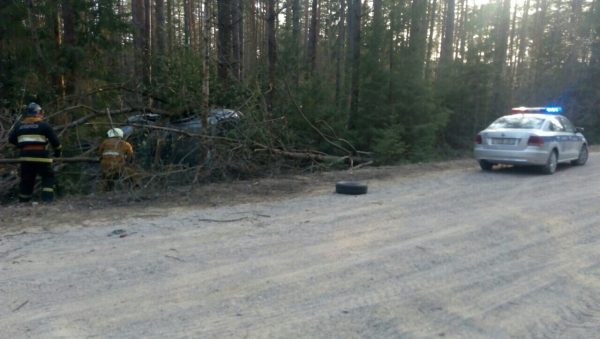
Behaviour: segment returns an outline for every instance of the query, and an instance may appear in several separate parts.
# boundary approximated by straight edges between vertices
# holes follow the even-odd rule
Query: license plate
[[[492,138],[492,144],[497,145],[515,145],[517,139],[513,138]]]

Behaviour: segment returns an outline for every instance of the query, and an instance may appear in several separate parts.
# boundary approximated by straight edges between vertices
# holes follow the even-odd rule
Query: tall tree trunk
[[[582,4],[583,0],[571,0],[571,14],[569,21],[568,39],[572,43],[572,47],[569,49],[565,67],[567,68],[567,75],[568,79],[566,79],[567,83],[571,83],[577,79],[580,75],[577,70],[578,61],[584,54],[582,50],[583,44],[581,34],[582,8]]]
[[[346,0],[340,0],[340,5],[338,17],[338,35],[336,41],[335,51],[336,67],[336,73],[335,94],[336,106],[338,109],[341,108],[341,102],[342,104],[341,95],[341,86],[343,82],[342,73],[342,67],[344,51],[345,32]]]
[[[164,56],[166,48],[165,35],[165,27],[164,4],[164,0],[155,0],[155,16],[156,20],[155,29],[155,33],[156,41],[155,48],[157,55]]]
[[[152,55],[151,50],[153,46],[151,45],[152,41],[151,37],[152,35],[152,19],[151,0],[144,0],[144,23],[145,21],[144,30],[144,53],[143,62],[145,71],[144,75],[144,82],[147,86],[151,83],[152,79],[151,56]]]
[[[307,50],[308,61],[307,59],[308,69],[309,73],[312,73],[314,71],[316,62],[317,54],[317,48],[318,26],[318,0],[313,0],[312,3],[311,13],[311,17]]]
[[[230,83],[229,77],[232,72],[232,29],[231,0],[223,0],[218,2],[218,76],[222,84],[227,88]]]
[[[72,0],[62,0],[62,6],[63,40],[59,38],[58,42],[63,51],[66,55],[67,64],[63,66],[65,71],[60,77],[59,81],[63,99],[66,96],[73,94],[74,90],[75,72],[77,59],[72,56],[71,52],[77,44],[75,29],[76,14],[74,9]],[[57,35],[60,37],[60,30]]]
[[[204,0],[204,5],[203,20],[204,26],[202,31],[203,33],[203,47],[202,64],[203,68],[202,87],[202,116],[203,126],[208,126],[208,119],[210,91],[210,72],[209,68],[210,50],[211,15],[210,6],[212,0]]]
[[[530,4],[530,0],[526,0],[523,11],[523,16],[521,22],[520,29],[518,35],[518,48],[516,62],[516,72],[515,77],[516,86],[521,86],[525,75],[524,68],[525,64],[524,60],[526,51],[528,46],[528,41],[529,37],[528,33],[527,28],[529,24],[529,16],[528,16]]]
[[[516,25],[518,8],[518,4],[515,3],[509,31],[508,57],[508,70],[506,73],[508,76],[507,83],[512,90],[514,79],[514,72],[516,68],[515,52],[516,48],[515,49],[516,39]],[[509,89],[509,93],[511,92]]]
[[[190,33],[191,47],[194,52],[199,51],[198,48],[198,42],[201,40],[197,37],[198,31],[196,21],[196,10],[195,12],[196,7],[195,2],[196,4],[196,0],[188,0],[189,2],[189,25],[190,25],[189,29]]]
[[[297,88],[299,83],[299,60],[300,48],[301,28],[300,24],[301,12],[301,5],[300,0],[292,0],[291,14],[292,30],[291,44],[293,49],[292,54],[292,60],[293,64],[291,68],[292,68],[292,83],[294,88]]]
[[[467,37],[468,33],[466,27],[467,19],[468,5],[467,0],[460,0],[460,18],[459,23],[460,21],[459,42],[459,47],[456,55],[462,60],[466,60],[466,51]]]
[[[75,26],[75,13],[72,2],[74,0],[62,0],[62,10],[63,32],[63,43],[72,46],[76,45]]]
[[[349,0],[348,7],[349,13],[349,46],[350,52],[351,74],[350,95],[349,102],[350,112],[347,127],[350,130],[355,129],[357,127],[355,122],[358,117],[359,93],[360,60],[360,33],[361,4],[361,0]]]
[[[372,0],[373,8],[373,25],[378,26],[383,25],[383,17],[382,4],[382,0]]]
[[[275,4],[276,0],[267,0],[267,40],[268,62],[268,91],[266,96],[267,104],[267,111],[269,115],[272,113],[275,94],[275,82],[276,76],[277,56],[276,33],[276,17]],[[266,118],[270,119],[270,115]]]
[[[392,4],[389,20],[390,24],[389,45],[388,54],[389,72],[391,76],[389,77],[387,98],[389,106],[394,106],[395,102],[395,97],[394,93],[395,89],[394,83],[394,79],[396,71],[396,60],[397,46],[396,37],[399,30],[398,25],[399,18],[400,14],[399,4]]]
[[[232,7],[232,51],[233,73],[236,79],[240,80],[242,76],[243,62],[243,14],[243,0],[234,0]]]
[[[135,72],[141,76],[141,81],[146,84],[149,77],[146,58],[147,54],[147,48],[148,44],[147,40],[146,23],[146,11],[145,0],[132,0],[132,15],[134,31],[133,37],[135,54]]]
[[[309,20],[310,16],[309,15],[310,11],[307,9],[310,8],[310,0],[304,0],[303,8],[304,10],[304,29],[303,33],[302,46],[303,48],[307,46],[308,46],[309,28]]]
[[[440,54],[440,66],[443,68],[448,66],[452,62],[453,56],[454,29],[455,11],[455,0],[447,0],[446,5],[446,11],[444,19],[444,27],[442,40]]]
[[[432,0],[430,7],[428,23],[429,23],[427,48],[425,61],[426,63],[425,67],[426,67],[425,73],[428,78],[431,77],[432,70],[431,69],[431,64],[432,54],[435,47],[434,41],[435,25],[436,21],[437,5],[437,0]]]
[[[172,56],[173,48],[173,47],[175,43],[175,39],[173,21],[173,15],[174,17],[173,8],[173,0],[167,0],[167,11],[166,15],[167,21],[167,38],[168,54]]]
[[[590,65],[592,69],[596,74],[600,73],[600,0],[594,0],[593,5],[591,12],[592,19],[591,30],[590,34],[591,34],[590,40],[593,41],[591,47]]]
[[[496,65],[496,69],[503,71],[506,63],[508,42],[510,18],[510,0],[498,0],[498,6],[499,8],[495,32],[494,51],[494,64]]]
[[[244,64],[244,71],[246,75],[252,70],[253,72],[256,68],[256,65],[258,45],[258,28],[257,21],[256,0],[243,0],[248,4],[247,8],[248,20],[246,20],[247,24],[247,29],[246,34],[248,37],[245,43],[245,50],[243,54],[245,59]]]
[[[383,18],[382,0],[372,0],[373,9],[372,10],[372,23],[366,32],[364,32],[367,38],[363,45],[367,48],[365,61],[369,68],[369,72],[374,72],[383,71],[385,66],[383,61],[385,57],[383,52],[383,48],[386,30]],[[378,79],[374,79],[373,76],[368,76],[366,81],[370,84],[364,86],[367,86],[372,90],[382,87],[384,82],[382,78]]]
[[[499,8],[496,27],[495,37],[494,60],[494,70],[495,74],[494,86],[495,90],[492,105],[495,105],[494,110],[497,115],[501,114],[506,107],[503,107],[508,103],[506,99],[507,98],[506,69],[506,65],[510,17],[510,0],[499,0],[498,4]]]
[[[544,49],[543,45],[544,41],[544,34],[547,18],[548,4],[548,0],[537,0],[537,13],[534,25],[534,44],[532,47],[532,60],[533,64],[532,75],[532,80],[528,85],[530,93],[528,97],[534,102],[536,102],[541,98],[536,89],[541,87],[542,75],[544,68],[543,62],[544,56]]]
[[[409,44],[409,69],[411,72],[411,76],[422,78],[424,73],[424,64],[426,45],[427,18],[426,14],[427,4],[427,0],[413,0],[411,7],[411,18]]]
[[[189,22],[189,10],[188,12],[189,6],[189,0],[183,0],[183,27],[184,45],[185,47],[189,47],[191,43],[191,34],[189,30],[190,25]]]
[[[373,11],[372,36],[369,38],[371,47],[371,52],[375,57],[375,59],[379,61],[382,57],[381,52],[382,44],[385,33],[385,28],[383,20],[383,13],[382,4],[381,0],[372,0],[373,7]]]

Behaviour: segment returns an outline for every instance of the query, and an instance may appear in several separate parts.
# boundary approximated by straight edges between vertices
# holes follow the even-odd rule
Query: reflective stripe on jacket
[[[105,139],[99,147],[99,152],[101,156],[100,164],[103,170],[114,169],[122,168],[126,162],[132,160],[133,156],[133,150],[132,146],[128,142],[116,137]]]
[[[9,142],[20,149],[19,155],[21,160],[25,161],[42,162],[48,163],[52,161],[47,146],[50,144],[55,151],[61,149],[61,145],[57,136],[53,128],[39,117],[28,117],[17,123],[9,135]]]
[[[19,144],[32,143],[48,143],[48,139],[47,137],[43,135],[33,134],[27,134],[23,135],[19,135],[17,138]]]

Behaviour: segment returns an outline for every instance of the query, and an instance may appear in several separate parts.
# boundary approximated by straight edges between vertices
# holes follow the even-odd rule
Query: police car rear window
[[[509,116],[502,117],[498,119],[489,126],[489,129],[540,129],[546,119],[524,115],[513,115]]]

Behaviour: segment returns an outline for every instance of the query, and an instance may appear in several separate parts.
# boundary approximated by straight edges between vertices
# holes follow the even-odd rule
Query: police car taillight
[[[475,139],[475,143],[478,144],[482,144],[482,139],[481,135],[478,134]]]
[[[542,137],[538,136],[530,136],[528,140],[528,145],[531,146],[542,146],[544,143],[544,141]]]

